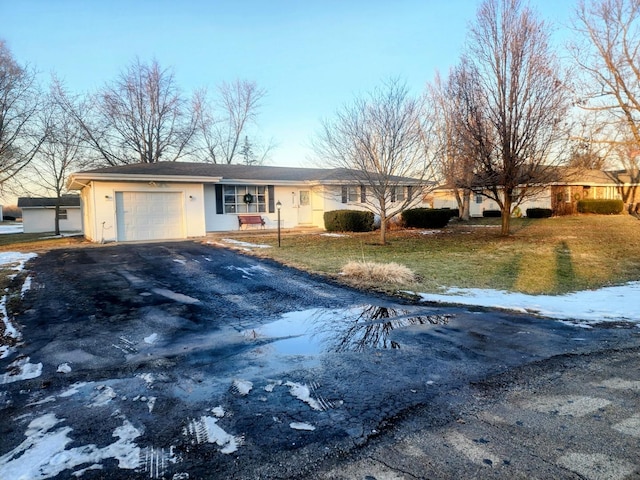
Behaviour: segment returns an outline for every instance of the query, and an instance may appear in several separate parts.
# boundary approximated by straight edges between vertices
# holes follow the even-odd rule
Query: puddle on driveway
[[[244,337],[259,344],[259,349],[282,355],[316,355],[324,353],[354,351],[364,351],[370,349],[390,349],[401,348],[400,344],[390,338],[391,331],[413,325],[436,325],[448,323],[452,315],[435,314],[424,309],[413,309],[405,307],[393,307],[373,305],[364,305],[345,309],[313,309],[288,313],[278,320],[253,329],[242,331]]]

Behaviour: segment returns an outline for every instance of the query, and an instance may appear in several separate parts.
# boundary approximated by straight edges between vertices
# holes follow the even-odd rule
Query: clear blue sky
[[[18,61],[31,63],[41,72],[43,84],[54,71],[74,93],[89,92],[115,78],[137,55],[144,63],[156,58],[162,67],[172,67],[184,92],[205,86],[211,89],[221,82],[238,78],[255,81],[268,92],[260,118],[260,135],[265,139],[273,137],[277,145],[268,164],[288,166],[311,166],[310,138],[318,131],[321,119],[330,117],[340,106],[391,77],[404,79],[414,93],[419,94],[437,69],[446,74],[450,66],[458,61],[469,23],[474,19],[480,0],[155,0],[0,0],[0,38],[4,39]],[[531,0],[530,4],[543,18],[559,27],[566,24],[576,0]]]

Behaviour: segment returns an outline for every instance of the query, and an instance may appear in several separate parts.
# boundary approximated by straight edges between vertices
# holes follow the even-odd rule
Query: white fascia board
[[[104,173],[88,174],[80,174],[71,174],[66,186],[70,190],[79,190],[86,186],[91,182],[107,182],[111,181],[116,182],[163,182],[186,183],[219,183],[223,177],[201,176],[188,176],[166,175],[130,174],[108,174]]]

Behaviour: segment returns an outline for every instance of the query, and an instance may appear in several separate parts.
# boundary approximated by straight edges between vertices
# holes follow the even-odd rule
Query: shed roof
[[[17,206],[21,208],[55,207],[58,201],[58,199],[54,197],[19,197]],[[60,198],[59,205],[65,207],[80,207],[80,197],[77,195],[65,195]]]

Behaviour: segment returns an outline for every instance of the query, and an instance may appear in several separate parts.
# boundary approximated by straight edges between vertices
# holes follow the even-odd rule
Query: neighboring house
[[[528,208],[544,208],[551,209],[554,215],[569,215],[577,213],[577,201],[584,199],[615,199],[624,200],[633,210],[638,200],[634,195],[629,195],[629,191],[634,191],[640,187],[639,182],[633,182],[631,177],[625,172],[615,171],[586,170],[586,171],[571,171],[565,175],[565,180],[551,183],[535,196],[524,201],[519,207],[524,216]],[[472,217],[482,217],[485,210],[499,210],[497,203],[474,191],[471,196],[470,213]],[[437,208],[458,208],[452,189],[445,186],[437,188],[432,194],[432,207]]]
[[[23,197],[18,199],[18,207],[22,209],[23,233],[30,233],[55,232],[55,208],[58,198],[45,198]],[[65,195],[60,198],[59,225],[61,232],[78,232],[82,231],[82,219],[81,212],[80,197],[76,195]]]
[[[95,242],[177,239],[204,236],[207,232],[237,230],[239,226],[238,217],[243,214],[261,215],[267,228],[277,228],[277,203],[281,204],[281,227],[286,228],[309,226],[324,228],[324,212],[341,209],[363,209],[363,202],[368,198],[366,188],[351,180],[354,176],[344,169],[321,169],[173,162],[161,162],[110,167],[75,173],[70,178],[68,185],[70,190],[79,190],[82,202],[83,230],[86,238]],[[400,203],[411,188],[418,184],[414,179],[405,178],[395,193],[393,200]]]

